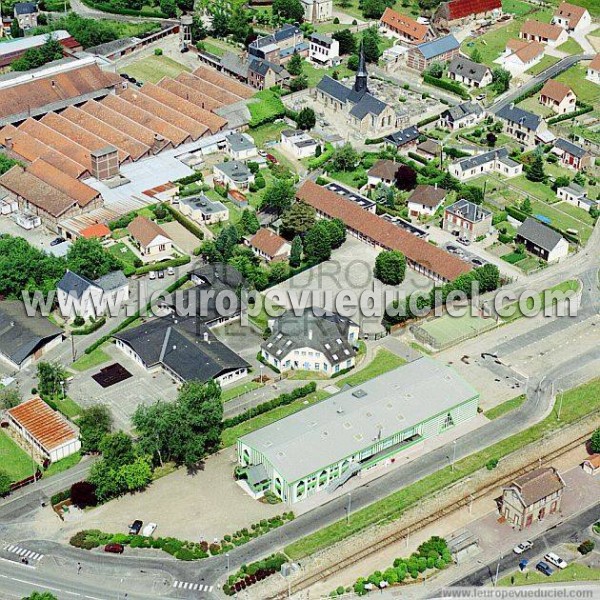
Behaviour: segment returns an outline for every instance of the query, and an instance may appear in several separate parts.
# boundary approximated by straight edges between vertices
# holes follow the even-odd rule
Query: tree
[[[404,280],[406,269],[406,260],[404,255],[398,251],[395,250],[391,251],[383,251],[378,254],[375,264],[374,276],[386,285],[399,285]]]
[[[295,92],[303,90],[308,87],[308,79],[305,74],[301,74],[291,80],[289,84],[289,88],[291,92]]]
[[[380,19],[386,9],[387,5],[385,0],[362,0],[361,5],[363,16],[367,19]]]
[[[71,486],[70,495],[70,499],[74,505],[82,509],[90,506],[94,506],[97,504],[96,489],[94,485],[87,481],[82,481],[76,483]]]
[[[600,453],[600,428],[599,428],[595,430],[590,439],[590,448],[593,453]]]
[[[577,172],[577,173],[573,179],[573,183],[574,183],[581,186],[585,186],[586,182],[586,180],[582,172]]]
[[[9,409],[14,407],[18,405],[21,401],[21,397],[17,389],[4,387],[5,388],[0,389],[0,411]]]
[[[346,144],[336,150],[332,159],[332,166],[334,171],[351,171],[355,169],[359,160],[359,157],[356,151],[348,141]]]
[[[371,26],[363,32],[362,38],[363,44],[363,49],[366,61],[370,63],[377,63],[382,53],[379,48],[379,44],[381,39],[376,26]]]
[[[356,52],[357,48],[356,38],[349,29],[343,29],[332,34],[332,38],[338,41],[339,45],[339,51],[340,55],[352,54]]]
[[[214,243],[216,251],[218,252],[222,260],[228,260],[232,255],[234,248],[238,243],[240,238],[238,230],[235,225],[231,224],[222,229],[219,233]]]
[[[305,130],[309,130],[314,127],[316,122],[316,118],[315,113],[313,109],[309,107],[305,107],[300,110],[296,119],[296,123],[299,129]]]
[[[197,14],[193,16],[192,28],[191,26],[192,41],[195,43],[206,38],[208,33],[205,26],[201,16]]]
[[[460,188],[460,193],[463,198],[475,204],[480,205],[484,202],[484,194],[482,189],[476,186],[465,185]]]
[[[297,234],[292,241],[289,262],[290,266],[295,268],[300,266],[301,263],[303,250],[302,239]]]
[[[4,471],[0,469],[0,497],[4,496],[9,493],[11,489],[11,485],[12,481],[9,475]]]
[[[117,468],[132,463],[135,459],[135,452],[132,437],[124,432],[120,431],[114,433],[105,435],[100,443],[100,450],[104,460],[111,468]]]
[[[291,239],[297,236],[303,236],[314,226],[316,219],[315,209],[310,205],[304,202],[296,202],[281,216],[282,221],[281,226],[282,233],[286,238]]]
[[[323,221],[326,225],[332,249],[338,248],[345,242],[346,238],[346,227],[343,221],[338,218],[333,218],[335,219]]]
[[[304,241],[304,250],[306,259],[315,264],[322,262],[329,259],[331,255],[331,241],[329,235],[329,228],[324,221],[318,221],[305,236]]]
[[[22,600],[58,600],[58,598],[51,593],[49,592],[33,592],[32,594],[28,596],[23,598]]]
[[[29,48],[22,56],[11,63],[11,69],[15,71],[24,71],[40,67],[51,61],[63,58],[62,46],[52,35],[48,35],[43,45],[37,48]]]
[[[259,221],[255,211],[248,209],[244,209],[241,214],[240,219],[238,223],[238,228],[240,228],[242,235],[255,234],[260,227]]]
[[[348,59],[347,64],[349,70],[356,71],[358,70],[359,63],[359,59],[358,55],[354,54],[352,54]]]
[[[65,386],[68,373],[63,366],[55,362],[51,363],[47,362],[41,362],[37,364],[38,392],[43,399],[51,399],[64,396],[63,391]]]
[[[287,64],[286,63],[286,68],[290,75],[295,76],[302,74],[304,61],[301,55],[295,52]]]
[[[94,280],[108,273],[122,268],[123,264],[119,259],[104,249],[99,240],[95,238],[87,239],[83,237],[79,237],[73,243],[68,250],[66,259],[68,268],[72,271],[80,275],[89,279]]]
[[[439,79],[443,76],[444,72],[444,65],[438,62],[434,62],[427,68],[426,73],[431,76],[435,78]]]
[[[293,22],[302,22],[304,17],[304,9],[300,0],[273,0],[272,8],[273,14]]]
[[[162,12],[169,17],[173,17],[177,16],[177,5],[175,0],[160,0],[159,4],[161,12]]]
[[[211,14],[212,18],[211,23],[212,33],[215,37],[220,38],[226,37],[230,31],[230,20],[231,14],[229,6],[223,2],[214,3],[211,10]]]
[[[560,176],[556,177],[551,187],[553,191],[557,191],[558,188],[568,186],[570,182],[570,178],[567,176]]]
[[[97,404],[83,410],[82,414],[78,420],[77,424],[80,430],[80,437],[82,445],[83,452],[98,452],[103,438],[112,431],[112,417],[109,408],[105,405],[101,404]]]
[[[417,178],[417,173],[410,167],[406,165],[399,165],[398,169],[395,176],[395,185],[398,189],[403,190],[412,190],[416,186]]]
[[[493,147],[494,147],[497,141],[497,136],[492,132],[488,132],[486,135],[486,139],[488,146]]]
[[[544,169],[544,163],[543,158],[541,153],[537,152],[531,165],[527,171],[526,176],[527,179],[533,182],[544,182],[546,179],[546,175]]]
[[[16,39],[24,36],[24,32],[23,30],[19,25],[19,23],[17,19],[13,19],[10,26],[11,38]]]
[[[498,67],[492,70],[492,82],[491,86],[497,94],[501,94],[509,89],[510,82],[512,78],[512,76],[510,72],[500,67]]]
[[[262,208],[267,208],[273,210],[279,215],[288,209],[291,205],[295,195],[295,190],[292,181],[288,179],[278,179],[265,190],[262,203]]]
[[[114,466],[104,459],[94,464],[91,469],[89,478],[89,482],[95,486],[96,490],[96,495],[99,501],[105,501],[111,498],[116,497],[125,493],[143,489],[150,483],[152,476],[152,469],[148,458],[144,456],[138,456],[133,458],[132,462]]]
[[[245,43],[251,31],[251,28],[249,22],[249,15],[242,4],[238,4],[233,10],[229,22],[229,29],[233,37],[233,39],[239,43]]]
[[[521,204],[521,209],[524,213],[529,214],[533,213],[532,212],[532,207],[531,202],[529,197],[526,197]]]
[[[481,63],[483,59],[480,50],[476,47],[471,54],[471,60],[478,63]]]

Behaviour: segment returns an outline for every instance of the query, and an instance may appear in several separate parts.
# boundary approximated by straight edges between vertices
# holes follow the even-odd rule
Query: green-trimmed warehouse
[[[353,475],[392,457],[414,444],[435,436],[476,416],[479,398],[478,392],[452,369],[428,357],[422,358],[377,377],[359,386],[340,392],[321,402],[240,438],[237,443],[238,462],[250,492],[257,497],[269,488],[285,502],[294,503],[325,489],[333,490],[343,484]]]

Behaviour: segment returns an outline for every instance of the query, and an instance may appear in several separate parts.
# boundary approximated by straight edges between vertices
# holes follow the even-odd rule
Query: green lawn
[[[116,257],[132,268],[135,268],[135,262],[138,257],[134,253],[124,242],[119,242],[107,248],[109,253]]]
[[[592,227],[586,223],[571,216],[564,212],[560,211],[556,208],[538,200],[532,201],[532,215],[541,215],[550,219],[550,223],[562,231],[569,229],[576,229],[579,233],[579,238],[584,244],[589,238],[592,231]]]
[[[190,72],[189,68],[164,55],[160,56],[151,55],[141,59],[121,69],[120,72],[124,72],[142,82],[150,81],[148,82],[156,83],[164,77],[170,77],[174,78],[182,72]]]
[[[280,123],[267,123],[251,130],[251,135],[255,142],[256,146],[262,148],[266,142],[270,142],[275,141],[279,142],[281,138],[281,132],[285,129],[289,129],[289,125],[284,122]]]
[[[53,401],[56,405],[59,412],[69,419],[73,419],[81,414],[83,409],[79,404],[69,397],[62,399],[54,399]]]
[[[558,50],[570,54],[570,55],[583,53],[583,50],[576,40],[570,38],[565,42],[556,48]]]
[[[484,412],[484,416],[491,420],[493,420],[502,416],[509,412],[518,408],[526,401],[526,397],[524,394],[504,402],[494,407],[489,410]]]
[[[551,66],[557,63],[560,59],[556,57],[548,55],[544,55],[537,64],[534,65],[527,70],[526,73],[532,75],[537,75]]]
[[[569,86],[574,91],[577,96],[578,100],[590,105],[597,106],[600,102],[600,86],[585,79],[587,71],[587,65],[590,63],[579,63],[560,74],[555,79]]]
[[[527,110],[544,118],[555,116],[555,113],[549,108],[542,105],[539,101],[539,94],[534,94],[534,95],[524,100],[517,105],[524,110]]]
[[[515,186],[527,194],[532,196],[532,197],[541,199],[549,203],[553,203],[557,201],[556,195],[552,190],[549,185],[528,180],[525,174],[522,174],[507,181],[508,186]]]
[[[74,466],[80,462],[82,457],[81,452],[77,452],[57,462],[51,464],[48,469],[44,473],[44,477],[48,477],[65,471]]]
[[[217,45],[203,39],[202,43],[206,52],[212,53],[214,55],[219,56],[223,56],[225,53],[225,49],[220,46]]]
[[[346,377],[334,381],[336,386],[340,388],[344,385],[357,386],[375,377],[405,364],[406,362],[404,359],[384,348],[380,348],[371,362],[367,366],[356,372]]]
[[[250,128],[254,125],[259,125],[266,120],[271,119],[275,116],[282,116],[285,112],[285,108],[278,94],[269,89],[257,92],[253,97],[252,102],[247,103],[251,115]]]
[[[241,395],[259,388],[263,386],[257,382],[250,381],[231,388],[226,388],[222,391],[221,396],[222,402],[226,402]]]
[[[272,319],[284,312],[284,309],[261,294],[261,309],[259,314],[255,316],[248,315],[248,318],[254,322],[259,328],[264,329],[267,327],[269,319]],[[266,306],[269,310],[270,315],[267,313]]]
[[[13,482],[19,481],[29,476],[33,475],[33,468],[31,456],[19,447],[4,431],[0,430],[0,461],[1,469],[6,472]]]
[[[513,14],[517,16],[521,16],[528,13],[533,9],[532,5],[528,3],[521,0],[502,0],[502,9],[504,13],[509,13]]]
[[[502,586],[507,587],[512,585],[511,580],[514,576],[514,586],[521,586],[541,584],[549,584],[561,582],[571,582],[578,581],[582,582],[589,581],[600,581],[600,568],[587,566],[583,564],[571,563],[564,569],[557,569],[553,567],[554,573],[549,577],[541,573],[534,569],[534,565],[531,565],[527,572],[516,571],[514,574],[506,576],[498,581],[498,586]]]
[[[342,63],[342,64],[336,67],[326,68],[328,69],[319,68],[305,60],[303,63],[303,73],[307,76],[309,87],[315,87],[325,74],[331,76],[334,71],[338,72],[340,80],[345,77],[350,77],[354,75],[354,72],[348,69],[346,65]]]
[[[317,390],[317,391],[303,398],[297,400],[288,405],[279,407],[233,427],[226,429],[222,432],[222,442],[224,447],[228,447],[234,445],[238,438],[272,423],[301,410],[330,396],[325,390]]]
[[[561,420],[557,420],[556,409],[540,423],[471,455],[455,463],[453,471],[449,465],[430,475],[389,495],[385,498],[353,513],[348,524],[344,518],[287,546],[284,553],[293,560],[297,560],[330,546],[370,526],[385,521],[397,521],[408,508],[416,505],[423,499],[471,475],[483,467],[490,459],[499,459],[536,441],[564,426],[600,409],[600,377],[588,383],[565,392],[562,405]]]
[[[321,380],[328,379],[328,377],[325,373],[314,371],[306,370],[302,370],[293,370],[288,378],[290,380]]]
[[[497,325],[496,320],[492,318],[485,318],[471,315],[468,311],[460,317],[455,317],[448,315],[444,315],[421,324],[420,328],[432,337],[437,343],[436,348],[443,348],[462,339],[473,336],[493,328]]]
[[[111,358],[102,348],[98,348],[88,354],[84,354],[73,363],[69,368],[79,371],[84,371],[92,368],[109,361]]]
[[[568,214],[574,218],[584,222],[589,225],[593,226],[595,222],[594,218],[588,212],[583,209],[573,205],[565,201],[559,203],[554,205],[557,209]]]

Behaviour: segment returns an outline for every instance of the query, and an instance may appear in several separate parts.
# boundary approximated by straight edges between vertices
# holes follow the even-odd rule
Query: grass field
[[[77,371],[84,371],[109,361],[112,358],[105,352],[100,347],[88,354],[84,354],[73,363],[70,368]]]
[[[600,102],[600,86],[585,79],[587,71],[587,65],[590,63],[580,63],[570,68],[559,75],[555,79],[569,86],[574,91],[577,96],[578,100],[590,105],[597,106]]]
[[[57,407],[59,412],[68,418],[72,419],[78,416],[82,413],[82,407],[76,402],[72,399],[67,396],[66,398],[62,399],[57,399],[53,400]]]
[[[344,518],[287,546],[284,553],[293,560],[297,560],[330,546],[370,526],[384,521],[389,522],[398,520],[408,508],[416,505],[423,499],[449,486],[479,470],[491,459],[499,459],[536,441],[564,426],[600,409],[600,377],[582,386],[567,391],[564,395],[560,420],[557,419],[556,409],[547,417],[539,423],[469,456],[455,463],[453,471],[449,465],[430,475],[391,494],[385,498],[351,514],[349,522]]]
[[[384,348],[380,348],[371,362],[359,371],[348,376],[334,381],[336,386],[340,388],[344,385],[357,386],[375,377],[405,364],[406,362],[404,359]]]
[[[541,215],[549,219],[551,224],[563,231],[570,229],[577,229],[579,233],[579,239],[585,243],[591,235],[592,227],[584,222],[565,213],[552,206],[540,201],[534,200],[532,203],[532,215]]]
[[[227,388],[223,390],[221,394],[221,398],[222,402],[226,402],[241,395],[259,388],[263,386],[257,382],[250,381],[231,388]]]
[[[509,575],[504,577],[498,581],[498,586],[506,587],[511,586],[511,578],[514,577],[514,586],[520,586],[546,584],[551,584],[561,582],[571,582],[600,581],[600,568],[587,566],[583,564],[571,563],[564,569],[558,569],[554,568],[554,573],[549,577],[535,570],[534,565],[531,565],[528,572],[517,571],[513,575]]]
[[[285,114],[285,108],[278,94],[268,89],[259,92],[253,96],[253,101],[247,105],[251,115],[250,128],[255,124],[260,124],[266,119]]]
[[[507,183],[507,185],[516,187],[518,188],[527,194],[545,201],[545,202],[552,203],[557,201],[556,195],[549,186],[541,183],[531,181],[527,179],[525,174],[522,174],[512,178]]]
[[[350,77],[354,75],[354,72],[347,68],[346,64],[342,64],[336,67],[326,68],[328,69],[319,68],[305,60],[303,63],[303,73],[307,76],[309,87],[315,87],[325,74],[331,76],[334,71],[338,72],[340,80],[345,77]]]
[[[267,123],[251,130],[251,136],[254,140],[257,147],[263,147],[266,142],[278,141],[279,142],[281,138],[281,132],[285,129],[289,129],[289,125],[284,122],[282,123]]]
[[[272,423],[301,410],[330,396],[325,390],[317,390],[317,391],[303,398],[297,400],[288,405],[279,407],[233,427],[226,429],[222,432],[222,442],[224,447],[228,447],[234,445],[238,438]]]
[[[529,13],[532,9],[532,5],[528,3],[521,0],[502,0],[502,7],[503,13],[509,13],[513,14],[517,16],[521,16]]]
[[[443,348],[449,345],[467,337],[471,337],[488,330],[496,326],[496,321],[491,318],[485,318],[477,316],[472,316],[468,311],[465,315],[458,317],[453,317],[449,315],[444,315],[419,325],[419,329],[423,330],[427,334],[432,337],[435,342],[433,345],[437,348]]]
[[[132,266],[130,267],[135,268],[135,262],[137,258],[133,251],[123,242],[118,242],[107,249],[109,253],[116,257],[126,264]]]
[[[170,77],[174,78],[182,72],[189,72],[190,70],[185,66],[166,56],[156,56],[152,55],[141,59],[121,69],[120,72],[124,72],[142,82],[148,82],[156,83],[164,77]]]
[[[30,456],[23,450],[4,432],[0,430],[0,463],[2,470],[6,472],[13,482],[19,481],[33,474],[32,460]]]
[[[65,471],[74,466],[80,462],[82,457],[81,452],[77,452],[57,462],[51,464],[48,469],[44,473],[44,477],[48,477],[59,473]]]
[[[575,39],[570,38],[565,42],[556,48],[558,50],[567,53],[570,55],[575,54],[580,54],[584,51]]]
[[[568,214],[574,218],[584,222],[591,226],[595,225],[594,224],[594,218],[586,211],[565,201],[563,201],[554,205],[559,210]]]
[[[518,408],[524,403],[526,399],[526,395],[521,395],[514,398],[504,402],[489,410],[484,412],[484,416],[491,420],[493,420],[502,416],[509,412]]]
[[[556,57],[548,55],[544,55],[537,64],[534,65],[527,70],[526,73],[532,75],[536,75],[540,73],[558,62],[560,59]]]

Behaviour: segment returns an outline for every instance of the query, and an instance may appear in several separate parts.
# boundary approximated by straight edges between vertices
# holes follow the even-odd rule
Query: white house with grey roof
[[[96,318],[108,312],[112,313],[114,309],[124,305],[129,300],[129,286],[127,278],[121,270],[113,271],[93,281],[68,269],[57,285],[57,297],[59,309],[64,319],[73,320],[78,316],[84,319]]]
[[[247,469],[246,487],[256,498],[269,489],[286,503],[293,504],[322,492],[333,492],[354,476],[373,467],[389,464],[406,449],[458,427],[476,416],[479,398],[478,392],[451,368],[428,357],[422,357],[408,364],[383,374],[360,385],[340,392],[303,410],[240,438],[237,442],[237,456],[239,467]]]
[[[443,229],[461,238],[473,240],[488,233],[491,229],[492,225],[492,212],[480,206],[465,199],[461,199],[444,209]]]
[[[461,159],[449,165],[448,170],[451,175],[462,181],[464,181],[483,174],[493,172],[500,174],[508,178],[514,177],[522,173],[523,165],[511,159],[506,148],[501,148],[489,151],[482,154]]]
[[[297,159],[312,157],[315,155],[316,149],[319,144],[316,140],[305,131],[297,130],[283,130],[281,133],[281,148],[289,153]]]
[[[598,201],[594,201],[587,197],[586,190],[581,186],[572,182],[569,185],[557,188],[557,197],[561,200],[565,201],[588,212],[593,208],[598,208]]]
[[[251,158],[257,156],[258,152],[253,139],[247,134],[233,132],[225,137],[226,145],[226,149],[231,158],[237,161],[243,161]]]
[[[221,185],[229,189],[244,191],[248,189],[250,184],[254,182],[254,176],[247,166],[242,162],[234,160],[218,164],[213,167],[213,182]]]
[[[490,68],[483,64],[477,63],[463,56],[456,56],[450,63],[448,67],[448,77],[451,79],[470,87],[480,88],[489,85],[492,81],[492,73]]]
[[[178,200],[181,213],[189,217],[198,223],[209,224],[226,221],[229,219],[229,209],[221,202],[217,200],[212,200],[203,194],[198,196],[188,197],[182,197]]]
[[[309,60],[317,65],[329,67],[336,66],[340,63],[341,59],[339,55],[339,42],[328,35],[317,32],[313,32],[309,38]]]
[[[511,103],[496,112],[496,117],[503,122],[505,133],[524,145],[525,147],[532,148],[538,143],[540,136],[543,136],[548,131],[545,123],[540,116],[520,108]]]
[[[541,258],[545,261],[551,263],[567,256],[569,249],[569,245],[566,239],[561,236],[558,232],[543,224],[534,218],[528,217],[521,225],[516,232],[515,241],[516,244],[524,244],[527,251]]]
[[[470,127],[482,121],[485,116],[485,110],[476,102],[470,102],[465,102],[445,110],[440,114],[440,125],[454,131],[461,128]]]
[[[359,326],[349,319],[336,314],[327,312],[320,316],[315,315],[312,309],[308,309],[298,316],[291,310],[269,323],[273,333],[261,346],[262,357],[270,364],[281,371],[300,370],[320,372],[327,377],[344,370],[352,368],[355,364],[356,348],[359,338]]]

